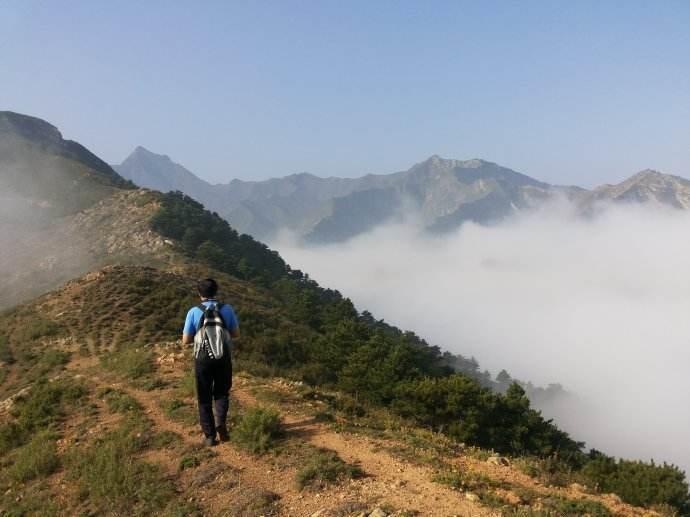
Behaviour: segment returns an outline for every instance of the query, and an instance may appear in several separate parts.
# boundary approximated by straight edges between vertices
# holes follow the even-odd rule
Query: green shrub
[[[0,335],[0,362],[7,364],[11,364],[14,362],[14,358],[7,336],[3,335]]]
[[[195,446],[191,447],[187,447],[182,451],[181,458],[178,464],[178,470],[180,471],[200,466],[204,461],[217,456],[217,452],[206,446]]]
[[[506,499],[498,494],[487,489],[481,489],[476,493],[479,497],[482,504],[493,508],[499,508],[511,505]]]
[[[273,445],[275,441],[283,435],[279,414],[275,410],[264,408],[251,408],[241,415],[238,423],[234,428],[232,432],[232,441],[253,453],[260,454],[269,450]]]
[[[198,457],[194,456],[186,456],[180,459],[178,469],[180,471],[188,469],[197,467],[201,465],[201,461]]]
[[[3,454],[21,445],[25,440],[25,436],[22,427],[15,422],[6,422],[1,424],[0,425],[0,454]]]
[[[578,474],[565,462],[554,456],[550,456],[543,458],[532,457],[522,458],[516,462],[517,468],[529,476],[537,479],[542,483],[548,486],[564,487],[574,482],[580,481]]]
[[[165,449],[174,448],[182,444],[183,440],[181,436],[173,431],[169,431],[165,430],[155,434],[151,440],[151,447],[158,449]]]
[[[38,354],[38,360],[34,371],[32,371],[32,377],[39,378],[43,377],[57,368],[61,368],[69,362],[71,353],[54,349],[49,349],[43,351]]]
[[[605,505],[597,501],[585,499],[568,499],[556,496],[552,496],[542,499],[542,504],[545,510],[552,512],[560,517],[579,517],[585,515],[592,517],[607,517],[612,514]]]
[[[639,506],[647,506],[663,504],[670,504],[682,513],[690,513],[690,500],[688,494],[688,484],[685,478],[685,474],[677,466],[665,464],[657,465],[653,461],[648,463],[640,461],[618,460],[593,450],[589,460],[582,470],[582,475],[588,480],[589,484],[594,485],[602,492],[612,492],[618,495],[627,503]]]
[[[323,449],[319,449],[309,458],[304,466],[297,472],[296,479],[299,488],[302,489],[308,486],[315,487],[323,487],[327,485],[362,476],[363,472],[359,467],[351,465],[345,462],[333,451]]]
[[[105,400],[110,412],[118,413],[141,412],[143,408],[139,402],[133,397],[123,391],[111,388],[104,388],[97,393],[97,396]]]
[[[79,404],[85,400],[86,390],[84,386],[65,379],[50,382],[45,380],[37,381],[32,387],[28,394],[17,398],[11,411],[14,420],[0,425],[0,453],[4,453],[27,442],[37,430],[51,430],[64,415],[66,404],[71,406]]]
[[[12,337],[13,341],[22,342],[31,342],[43,337],[50,337],[58,335],[62,329],[61,326],[54,322],[43,318],[37,315],[32,315],[29,323],[21,327],[13,333]]]
[[[86,449],[74,449],[67,455],[68,477],[77,481],[82,498],[87,499],[97,507],[100,512],[108,512],[117,507],[118,512],[139,515],[149,515],[160,512],[175,495],[175,488],[170,480],[166,479],[160,469],[156,466],[136,459],[135,453],[145,448],[148,442],[146,425],[139,420],[127,419],[115,430],[107,434]]]
[[[3,504],[2,517],[26,517],[30,516],[51,517],[60,517],[66,514],[61,510],[59,505],[55,500],[55,495],[43,486],[32,485],[30,497],[24,497],[19,500],[14,496],[9,493],[5,500],[0,499],[0,504]]]
[[[153,353],[149,350],[142,347],[140,348],[126,348],[122,350],[105,354],[101,359],[102,365],[106,368],[130,380],[137,380],[149,375],[155,371],[155,367],[153,359]]]
[[[179,396],[183,398],[190,398],[195,396],[196,392],[195,376],[193,368],[189,367],[191,368],[186,369],[184,374],[179,380],[177,384],[177,391]]]
[[[57,449],[54,434],[49,432],[42,432],[33,436],[30,442],[19,449],[14,459],[14,462],[8,471],[9,476],[12,480],[22,483],[32,479],[46,477],[56,470],[59,465],[59,460],[57,454]]]
[[[162,408],[169,419],[189,425],[192,425],[198,422],[198,415],[196,409],[191,405],[179,399],[172,399],[167,401],[162,401]]]

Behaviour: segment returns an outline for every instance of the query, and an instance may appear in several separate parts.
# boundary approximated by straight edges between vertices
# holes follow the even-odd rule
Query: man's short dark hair
[[[211,298],[215,296],[218,290],[218,285],[215,279],[207,278],[199,281],[197,286],[198,290],[200,296],[204,298]]]

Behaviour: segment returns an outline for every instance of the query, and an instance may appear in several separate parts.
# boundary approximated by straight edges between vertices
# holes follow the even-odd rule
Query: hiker
[[[231,339],[240,337],[238,320],[231,306],[219,302],[216,298],[218,286],[215,280],[208,278],[198,282],[198,293],[201,299],[201,304],[190,309],[187,314],[182,337],[182,344],[194,344],[195,376],[200,424],[205,437],[204,444],[210,446],[216,445],[216,435],[220,441],[227,441],[229,437],[227,427],[227,415],[229,408],[229,392],[232,384]]]

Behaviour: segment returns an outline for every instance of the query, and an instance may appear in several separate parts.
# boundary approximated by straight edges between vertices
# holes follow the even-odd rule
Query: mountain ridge
[[[260,181],[244,181],[235,179],[225,184],[211,185],[205,182],[206,191],[188,189],[181,181],[173,184],[157,182],[151,176],[141,183],[145,186],[183,191],[212,207],[241,231],[265,239],[270,239],[283,229],[295,232],[309,242],[320,243],[349,238],[388,220],[403,216],[410,207],[417,207],[429,229],[444,227],[437,219],[447,218],[445,224],[452,229],[466,220],[488,222],[501,218],[512,210],[529,207],[536,201],[559,193],[574,196],[577,191],[570,187],[552,186],[491,162],[479,159],[465,160],[446,159],[435,155],[414,165],[410,169],[389,174],[368,174],[354,178],[321,177],[308,173],[301,173]],[[136,181],[130,158],[115,168],[124,176]],[[477,205],[472,204],[491,193],[488,199]],[[161,163],[169,160],[163,155],[158,155]],[[459,221],[455,223],[452,217],[453,211]]]
[[[552,185],[487,160],[476,158],[466,160],[448,159],[433,155],[406,170],[387,174],[368,174],[354,178],[324,177],[305,172],[258,181],[233,180],[213,185],[189,173],[201,183],[192,188],[174,180],[174,171],[165,180],[157,182],[150,177],[141,183],[145,186],[162,190],[180,190],[201,201],[232,223],[239,231],[270,241],[283,230],[289,230],[308,243],[319,244],[346,240],[385,222],[404,218],[410,209],[418,211],[427,230],[432,233],[445,233],[456,229],[468,220],[482,224],[492,224],[521,211],[534,209],[546,201],[562,196],[574,202],[584,214],[594,212],[594,205],[604,202],[644,202],[651,201],[684,209],[690,208],[690,180],[646,169],[615,185],[602,185],[591,190],[572,185]],[[136,177],[124,161],[115,167],[122,175],[136,182]],[[166,156],[148,152],[153,156],[178,166]],[[165,175],[164,166],[156,173]],[[146,174],[140,166],[139,173]]]

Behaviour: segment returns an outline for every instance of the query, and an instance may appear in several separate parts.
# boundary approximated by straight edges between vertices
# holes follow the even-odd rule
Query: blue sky
[[[57,125],[66,137],[76,139],[113,164],[122,161],[137,144],[168,155],[207,180],[260,179],[304,171],[324,176],[347,176],[403,170],[433,154],[461,159],[484,158],[550,182],[585,185],[617,181],[647,167],[690,178],[690,1],[443,1],[427,2],[385,1],[141,2],[0,0],[0,108],[36,115]]]

